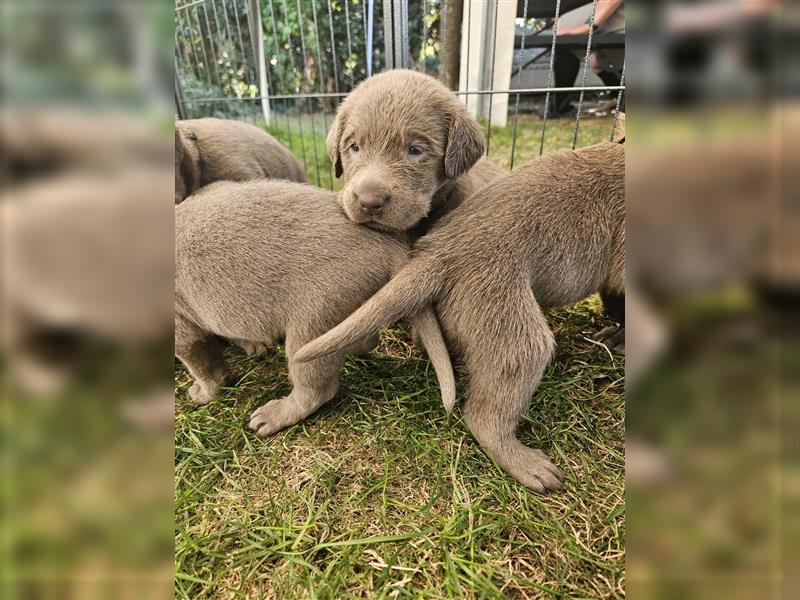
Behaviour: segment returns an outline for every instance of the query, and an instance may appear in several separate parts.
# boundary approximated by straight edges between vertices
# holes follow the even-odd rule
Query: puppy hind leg
[[[553,353],[555,342],[538,306],[531,300],[530,310],[536,312],[534,321],[530,321],[521,328],[522,339],[510,336],[499,344],[483,343],[479,352],[470,351],[465,359],[470,381],[464,411],[465,422],[477,440],[498,465],[524,485],[540,493],[561,488],[563,476],[542,451],[525,446],[516,437],[517,424],[528,407],[530,400]]]
[[[600,295],[605,312],[615,321],[623,326],[625,322],[625,296],[624,292],[616,292],[608,290],[601,290]]]
[[[625,331],[625,296],[624,291],[620,292],[608,290],[601,290],[600,295],[605,311],[612,319],[616,321],[619,325],[611,325],[603,328],[592,336],[592,339],[602,342],[614,353],[624,354]]]
[[[369,337],[364,340],[353,349],[352,354],[354,356],[363,356],[368,354],[374,350],[380,344],[380,340],[378,335],[374,335]]]
[[[338,377],[345,360],[345,353],[339,352],[305,363],[293,362],[293,355],[304,343],[315,337],[305,337],[299,343],[287,337],[287,354],[289,358],[289,375],[293,388],[289,395],[266,403],[252,413],[248,427],[262,437],[266,437],[295,424],[309,416],[334,397],[338,389],[339,381]]]
[[[187,368],[195,380],[188,392],[192,400],[198,404],[205,404],[209,402],[215,397],[218,390],[227,383],[230,377],[223,355],[223,351],[218,339],[214,335],[204,331],[191,322],[181,317],[175,317],[175,354]]]

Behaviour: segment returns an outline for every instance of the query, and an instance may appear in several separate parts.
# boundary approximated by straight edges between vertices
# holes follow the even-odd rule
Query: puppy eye
[[[413,145],[409,147],[408,151],[409,155],[414,156],[418,156],[422,155],[424,151],[422,147],[414,145]]]
[[[348,147],[348,149],[352,152],[356,153],[359,152],[360,149],[357,143],[351,143]]]

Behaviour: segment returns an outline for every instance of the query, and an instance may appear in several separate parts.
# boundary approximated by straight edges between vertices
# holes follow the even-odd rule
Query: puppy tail
[[[354,345],[357,342],[377,333],[384,327],[401,319],[418,313],[430,303],[436,292],[436,286],[432,269],[428,265],[426,260],[414,259],[402,269],[381,289],[344,321],[323,335],[303,346],[293,357],[295,361],[308,362]]]
[[[456,385],[452,366],[447,347],[434,311],[429,304],[415,315],[411,320],[424,346],[435,371],[439,385],[445,410],[449,414],[455,406],[456,398]]]

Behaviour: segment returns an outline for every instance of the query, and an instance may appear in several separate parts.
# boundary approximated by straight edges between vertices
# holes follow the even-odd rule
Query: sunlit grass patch
[[[194,407],[184,393],[190,378],[182,368],[177,368],[176,477],[176,546],[177,596],[182,598],[309,597],[333,598],[352,597],[612,597],[621,595],[624,567],[624,406],[622,361],[586,339],[608,321],[598,314],[598,302],[594,299],[548,314],[560,348],[519,430],[527,444],[543,448],[566,473],[566,491],[541,497],[520,486],[493,464],[467,431],[457,410],[450,418],[445,414],[430,365],[411,345],[405,329],[385,331],[376,353],[346,363],[338,396],[309,419],[269,439],[261,441],[246,429],[247,417],[257,406],[289,392],[285,361],[281,345],[261,358],[247,358],[232,347],[227,355],[240,380],[209,406]]]

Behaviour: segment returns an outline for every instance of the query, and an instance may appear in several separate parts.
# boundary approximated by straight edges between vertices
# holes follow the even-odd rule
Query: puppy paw
[[[235,343],[244,350],[245,354],[249,357],[258,356],[266,353],[268,349],[268,345],[262,342],[246,340],[236,340]]]
[[[625,350],[625,332],[624,328],[616,325],[612,325],[606,327],[595,333],[592,337],[593,340],[602,342],[611,352],[618,354],[624,354]]]
[[[611,325],[605,327],[597,332],[591,336],[593,340],[598,341],[604,341],[610,338],[620,330],[620,327],[616,325]]]
[[[68,373],[65,369],[52,366],[32,358],[25,358],[16,361],[12,366],[18,380],[24,391],[37,398],[45,398],[53,396],[62,390],[68,381]]]
[[[199,405],[203,405],[208,403],[215,398],[215,391],[204,386],[199,382],[195,382],[189,387],[188,393],[193,402]]]
[[[520,483],[538,493],[562,489],[564,476],[542,451],[522,446],[522,449],[518,448],[511,460],[502,461],[501,466]]]
[[[248,427],[261,437],[267,437],[298,422],[303,417],[298,417],[291,401],[287,398],[281,398],[267,403],[254,411],[251,416]]]
[[[138,429],[159,431],[167,429],[171,430],[174,426],[175,416],[174,390],[170,388],[160,388],[140,397],[132,398],[123,405],[122,413],[125,420]]]

